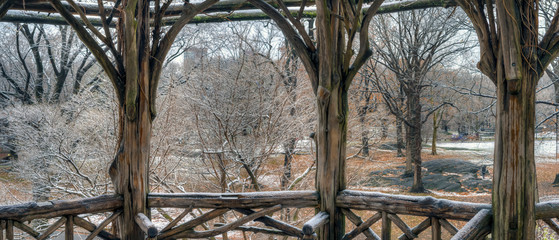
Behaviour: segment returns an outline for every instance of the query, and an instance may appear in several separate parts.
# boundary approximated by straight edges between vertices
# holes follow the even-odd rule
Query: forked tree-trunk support
[[[535,88],[546,67],[559,54],[559,9],[557,9],[549,28],[538,43],[538,0],[517,1],[513,0],[496,1],[494,5],[475,0],[457,0],[458,4],[463,8],[472,22],[478,36],[481,56],[478,68],[493,81],[497,89],[497,103],[496,136],[494,154],[494,172],[492,198],[493,214],[493,231],[492,235],[494,239],[535,239],[535,204],[537,199],[535,159],[534,154]]]

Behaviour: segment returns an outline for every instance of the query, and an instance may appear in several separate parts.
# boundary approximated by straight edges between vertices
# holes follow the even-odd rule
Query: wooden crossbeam
[[[282,207],[281,205],[277,205],[272,207],[263,209],[259,211],[249,215],[244,216],[233,222],[217,228],[211,230],[203,231],[193,231],[195,230],[181,232],[177,234],[169,236],[172,238],[206,238],[218,235],[224,233],[241,226],[244,224],[254,220],[260,217],[268,215],[273,213],[281,209]]]
[[[382,214],[378,211],[377,213],[365,221],[360,224],[354,229],[345,235],[342,239],[345,240],[349,240],[354,238],[360,234],[361,233],[368,229],[370,230],[370,226],[371,226],[382,218]],[[381,239],[378,235],[373,232],[373,236],[367,236],[368,239],[376,239],[380,240]],[[351,217],[350,220],[351,222]]]
[[[451,223],[446,219],[439,219],[439,221],[442,227],[448,231],[451,235],[455,235],[459,230]]]
[[[431,218],[429,217],[427,218],[419,224],[413,228],[411,230],[412,233],[416,235],[418,235],[424,231],[431,226]],[[403,234],[397,239],[402,240],[410,240],[413,238],[409,238],[406,234]]]
[[[164,232],[172,228],[177,224],[189,213],[193,210],[193,207],[191,205],[190,207],[186,209],[178,216],[173,220],[165,227],[160,231],[163,232]]]
[[[551,219],[542,219],[542,221],[544,221],[555,233],[559,234],[559,226],[556,222]]]
[[[43,240],[47,238],[55,231],[59,228],[66,223],[67,219],[66,217],[62,217],[50,226],[42,233],[35,239],[39,240]]]
[[[223,3],[219,2],[217,7],[213,7],[192,19],[188,24],[194,24],[215,22],[248,21],[260,20],[269,18],[266,14],[246,3],[239,5],[239,2],[246,2],[243,0],[231,0]],[[9,11],[4,18],[0,18],[0,22],[40,23],[42,24],[65,25],[67,24],[65,20],[57,14],[51,14],[55,12],[53,9],[47,10],[51,7],[46,5],[43,0],[33,5],[26,2],[26,11],[35,8],[35,11],[27,11],[26,13]],[[437,7],[452,7],[456,6],[455,0],[416,0],[414,1],[402,1],[385,3],[378,9],[377,14],[390,13],[395,12]],[[83,6],[84,12],[90,16],[89,21],[95,26],[101,26],[101,22],[98,16],[99,11],[95,4],[86,4],[82,3],[78,6]],[[164,25],[170,25],[177,21],[178,17],[177,15],[181,6],[177,5],[170,9],[163,21]],[[311,7],[302,13],[302,17],[307,18],[312,18],[316,17],[316,11]],[[302,0],[284,0],[288,6],[299,6]],[[291,8],[292,14],[296,15],[299,10]],[[24,10],[23,5],[19,6],[13,10]],[[110,23],[112,27],[116,26],[114,21]],[[307,3],[311,5],[314,1],[308,0]],[[234,4],[226,4],[226,2],[238,2]],[[112,9],[108,5],[105,9]],[[367,6],[362,11],[367,11]]]
[[[96,236],[106,240],[114,240],[118,239],[118,238],[110,233],[105,231],[104,227],[100,228],[98,228],[95,224],[91,223],[84,219],[77,216],[74,216],[74,224],[90,232],[90,235],[87,237],[93,236],[92,239]],[[117,217],[119,213],[115,215],[113,212],[112,216],[111,216],[101,223],[102,226],[106,221],[105,227],[107,225]]]
[[[0,1],[0,18],[1,18],[7,13],[10,8],[12,8],[13,4],[14,4],[15,0],[4,0]]]
[[[357,215],[350,210],[348,209],[342,208],[342,211],[351,222],[357,227],[364,223],[362,219]],[[362,231],[365,236],[369,239],[380,240],[380,238],[373,230],[368,227]],[[354,229],[349,233],[346,234],[343,239],[351,239],[359,235],[358,233],[354,233],[351,235],[349,234],[353,232],[354,231],[359,231]]]
[[[245,10],[255,10],[256,8],[245,0],[221,0],[203,12],[206,14],[220,12],[231,12]],[[45,0],[34,1],[16,0],[9,0],[14,2],[10,9],[17,10],[22,10],[34,12],[53,13],[57,12],[51,5],[49,1]],[[101,12],[98,4],[94,3],[76,2],[77,6],[88,16],[99,16]],[[164,14],[165,17],[180,16],[185,7],[184,3],[176,3],[170,5],[166,10]],[[291,7],[298,7],[304,2],[300,0],[283,0],[286,6]],[[114,5],[103,5],[104,14],[108,14],[113,11]],[[62,2],[63,6],[68,9],[71,13],[76,14],[76,11],[72,8],[68,2]],[[274,0],[265,0],[269,4],[276,7],[278,6]],[[309,0],[304,3],[308,6],[314,5],[315,0]],[[114,17],[119,17],[119,11],[114,11]],[[151,10],[151,14],[155,14],[155,9],[152,5]]]
[[[274,228],[282,231],[288,235],[294,237],[301,238],[303,237],[302,230],[287,223],[281,222],[283,221],[276,220],[268,216],[263,216],[253,220],[256,221],[261,222],[265,224],[266,226]],[[254,213],[254,211],[250,209],[233,209],[238,212],[246,215]]]
[[[13,221],[14,226],[30,235],[31,236],[35,238],[37,238],[40,234],[40,233],[36,231],[32,228],[18,221]]]
[[[394,214],[388,214],[388,218],[390,218],[394,224],[400,228],[404,234],[410,238],[417,238],[417,235],[416,235],[412,232],[410,228],[401,218]]]
[[[205,213],[200,216],[169,230],[161,233],[158,237],[158,239],[165,239],[176,235],[182,232],[187,231],[195,227],[211,220],[225,213],[230,210],[227,208],[221,208],[217,209],[214,209],[210,211]]]
[[[280,230],[274,229],[264,228],[248,226],[240,226],[231,230],[236,230],[246,232],[261,233],[269,235],[291,236]],[[217,223],[213,225],[216,227],[221,227],[225,225],[224,223]]]

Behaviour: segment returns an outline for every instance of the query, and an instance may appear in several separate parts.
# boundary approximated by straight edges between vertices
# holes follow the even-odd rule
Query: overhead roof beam
[[[247,3],[243,0],[228,0],[226,1],[221,1],[208,10],[192,19],[188,24],[193,24],[219,22],[243,21],[270,19],[268,16],[259,10],[255,10],[253,6]],[[66,21],[58,14],[44,8],[38,8],[39,4],[45,4],[44,0],[34,3],[26,3],[26,6],[36,6],[32,12],[28,8],[24,11],[21,7],[17,7],[15,11],[11,10],[0,20],[0,22],[9,22],[32,23],[59,25],[67,25]],[[412,10],[439,7],[453,7],[457,6],[455,0],[410,0],[403,1],[384,3],[376,13],[381,14]],[[85,10],[90,15],[89,20],[94,26],[102,26],[100,18],[92,14],[98,10],[92,6],[95,4],[89,4]],[[178,18],[177,12],[177,5],[174,10],[169,10],[167,16],[163,20],[165,25],[172,25]],[[298,8],[292,7],[301,5],[302,0],[283,0],[291,6],[292,14],[297,15]],[[316,12],[313,6],[307,7],[303,14],[303,18],[312,18],[316,17]],[[363,11],[367,11],[368,7],[364,7]],[[114,20],[111,26],[115,26]],[[81,21],[78,16],[77,21]],[[314,5],[314,1],[307,1],[313,3]]]

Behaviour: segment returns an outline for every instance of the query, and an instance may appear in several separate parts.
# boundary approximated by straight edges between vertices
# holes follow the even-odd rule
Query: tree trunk
[[[536,183],[534,149],[535,97],[535,88],[527,89],[522,89],[522,94],[510,93],[510,82],[500,77],[498,87],[498,110],[497,115],[493,189],[494,233],[495,239],[533,239],[535,235],[535,221]],[[530,75],[524,75],[529,80]]]
[[[406,143],[406,156],[407,162],[413,162],[413,171],[414,179],[412,187],[409,192],[424,192],[424,189],[422,181],[421,170],[422,161],[421,160],[421,146],[422,142],[421,133],[421,128],[422,124],[421,119],[421,110],[420,97],[419,90],[415,88],[411,88],[409,92],[406,94],[408,98],[407,105],[407,118],[409,123],[407,136]]]
[[[146,1],[138,1],[137,4],[128,4],[123,12],[124,16],[124,39],[123,43],[126,78],[125,101],[120,108],[119,121],[122,132],[120,142],[120,149],[111,168],[111,176],[117,193],[123,195],[123,213],[118,219],[120,239],[125,240],[145,239],[145,235],[141,229],[135,222],[135,216],[140,213],[150,216],[147,206],[147,197],[148,191],[150,143],[152,121],[150,107],[150,96],[144,93],[149,93],[149,78],[151,74],[149,63],[149,36],[148,15],[149,7]],[[139,94],[140,90],[144,94]]]
[[[431,154],[433,155],[437,155],[437,149],[436,145],[437,141],[437,131],[439,126],[438,123],[439,112],[438,111],[433,114],[433,125],[432,142],[432,150]]]
[[[396,121],[397,139],[397,157],[402,157],[404,156],[402,150],[403,147],[404,149],[403,130],[403,121],[400,117],[396,117]],[[402,88],[401,86],[399,87],[398,96],[399,106],[403,106],[404,104],[405,96]],[[411,162],[410,162],[408,167],[408,162],[406,165],[406,169],[404,175],[409,174],[411,174],[412,171],[411,166]],[[407,130],[406,133],[407,135]]]
[[[366,115],[368,108],[369,101],[367,98],[365,106],[362,106],[359,111],[359,119],[361,127],[362,153],[363,156],[368,157],[369,155],[369,142],[368,131],[366,125]]]
[[[402,149],[404,148],[403,127],[403,122],[400,118],[396,118],[396,143],[397,153],[397,157],[403,157],[404,155]],[[406,173],[408,169],[408,167],[407,166],[406,169]],[[409,169],[411,173],[411,166]]]
[[[347,114],[348,110],[347,95],[347,91],[343,90],[343,87],[338,85],[329,91],[322,87],[319,87],[317,98],[317,107],[319,118],[317,132],[318,159],[317,170],[317,190],[320,195],[320,211],[330,214],[329,227],[325,228],[324,227],[317,231],[319,239],[341,239],[345,232],[345,218],[341,211],[337,210],[335,204],[335,200],[338,192],[344,189],[346,184],[345,175],[346,142],[347,126]]]

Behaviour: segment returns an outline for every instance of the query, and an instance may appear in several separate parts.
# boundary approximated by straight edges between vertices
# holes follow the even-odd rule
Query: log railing
[[[206,238],[218,235],[234,230],[289,236],[299,238],[303,237],[303,230],[284,222],[272,218],[270,215],[284,208],[316,208],[318,205],[318,194],[314,191],[289,191],[283,192],[227,193],[196,193],[174,194],[150,194],[148,197],[148,206],[151,208],[181,208],[185,209],[182,213],[161,230],[157,237],[159,240],[182,238]],[[230,211],[244,215],[232,222],[225,224],[224,223],[214,224],[215,228],[197,232],[194,228],[221,216]],[[181,224],[177,224],[195,208],[213,209],[200,215]],[[251,221],[262,222],[266,228],[243,225]]]
[[[93,239],[97,237],[110,240],[119,238],[104,230],[107,225],[115,220],[122,212],[122,198],[118,196],[110,196],[106,195],[97,197],[71,200],[63,200],[38,203],[29,203],[7,206],[0,206],[0,240],[4,239],[4,233],[7,240],[14,240],[14,229],[16,228],[34,238],[40,240],[46,239],[63,226],[65,226],[64,231],[65,239],[72,240],[74,236],[74,230],[76,226],[89,231],[87,240]],[[24,223],[36,219],[58,219],[45,229],[40,231]],[[80,215],[89,214],[108,213],[112,213],[98,226],[80,216]]]
[[[314,191],[290,191],[288,192],[265,192],[230,194],[202,193],[170,194],[149,194],[148,199],[148,206],[153,209],[171,208],[180,210],[177,216],[169,220],[167,225],[159,228],[144,214],[136,215],[136,222],[145,233],[147,237],[161,239],[194,238],[207,238],[233,231],[239,231],[289,236],[301,239],[312,239],[316,236],[315,231],[330,220],[326,212],[319,212],[300,228],[271,217],[273,213],[285,208],[316,208],[318,204],[318,193]],[[441,239],[443,230],[449,232],[453,239],[480,239],[490,233],[492,216],[490,205],[460,202],[426,197],[384,194],[380,193],[345,190],[339,193],[336,200],[337,205],[355,227],[344,235],[342,239],[352,239],[363,233],[368,239],[392,239],[392,228],[396,227],[404,233],[398,239],[415,239],[421,233],[430,228],[432,239]],[[122,213],[122,198],[117,196],[101,196],[93,198],[0,206],[0,240],[14,239],[14,230],[18,229],[35,239],[46,239],[55,232],[65,235],[65,239],[73,239],[76,227],[80,227],[88,231],[86,240],[98,237],[105,239],[119,239],[104,229]],[[536,204],[536,218],[543,221],[554,231],[559,233],[559,225],[556,220],[559,215],[559,201],[540,203]],[[26,222],[36,219],[50,219],[50,225],[45,229],[40,231],[33,228]],[[404,215],[420,217],[424,217],[423,221],[411,228],[400,216]],[[102,221],[97,225],[85,219],[84,214],[98,214],[107,213]],[[233,212],[238,216],[235,220],[227,223],[217,222],[213,219],[222,217],[226,212]],[[186,216],[195,209],[210,209],[187,220]],[[356,213],[373,211],[373,215],[364,220]],[[450,220],[468,221],[460,230]],[[252,225],[244,225],[252,221],[263,223],[267,227],[259,227]],[[375,232],[370,226],[380,221],[380,231]],[[204,231],[194,230],[198,226],[204,226]],[[212,228],[206,225],[211,221],[216,222]]]

